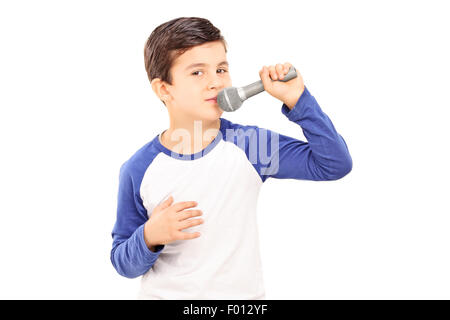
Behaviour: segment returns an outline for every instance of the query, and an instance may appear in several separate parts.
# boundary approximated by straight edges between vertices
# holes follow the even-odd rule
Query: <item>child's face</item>
[[[172,84],[169,88],[171,98],[168,104],[168,109],[172,116],[181,117],[197,120],[207,120],[211,121],[216,120],[222,115],[223,110],[219,108],[217,102],[206,101],[206,99],[216,97],[221,90],[232,85],[228,65],[220,63],[227,61],[224,45],[219,41],[213,41],[192,48],[185,52],[175,60],[171,69],[173,80]],[[205,64],[192,67],[191,64]]]

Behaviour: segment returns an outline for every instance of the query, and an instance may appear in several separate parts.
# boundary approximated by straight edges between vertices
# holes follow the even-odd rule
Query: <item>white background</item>
[[[175,17],[194,16],[207,18],[221,30],[229,45],[228,57],[233,86],[241,86],[259,80],[258,72],[263,65],[291,62],[303,76],[305,84],[348,145],[353,161],[353,171],[341,180],[326,182],[269,179],[262,187],[258,204],[258,219],[267,299],[450,299],[449,143],[448,138],[450,57],[448,12],[446,1],[277,1],[5,1],[0,3],[0,132],[1,136],[0,267],[0,299],[135,299],[140,279],[127,279],[117,274],[110,261],[111,233],[115,220],[119,167],[131,154],[169,126],[167,111],[151,89],[144,67],[143,50],[146,39],[155,27]],[[281,102],[264,92],[250,100],[237,112],[222,115],[231,121],[263,127],[303,140],[303,131],[281,113]]]

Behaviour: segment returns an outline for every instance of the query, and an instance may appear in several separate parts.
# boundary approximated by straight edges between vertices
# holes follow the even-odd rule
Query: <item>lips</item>
[[[213,97],[209,99],[206,99],[206,101],[212,101],[213,100],[217,102],[217,96],[215,97]]]

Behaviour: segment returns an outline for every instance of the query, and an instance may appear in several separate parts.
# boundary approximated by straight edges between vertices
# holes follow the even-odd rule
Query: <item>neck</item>
[[[199,152],[206,148],[214,139],[220,131],[220,119],[213,120],[181,119],[183,120],[171,118],[170,121],[170,128],[164,131],[161,137],[161,143],[170,150],[182,154],[191,154]]]

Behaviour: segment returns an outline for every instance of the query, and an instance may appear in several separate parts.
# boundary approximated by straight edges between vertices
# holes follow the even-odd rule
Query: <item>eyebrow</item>
[[[190,65],[184,70],[188,70],[195,67],[203,67],[208,65],[209,64],[201,63],[195,63]],[[229,66],[229,63],[227,61],[223,61],[221,62],[216,66],[219,66],[224,65]]]

